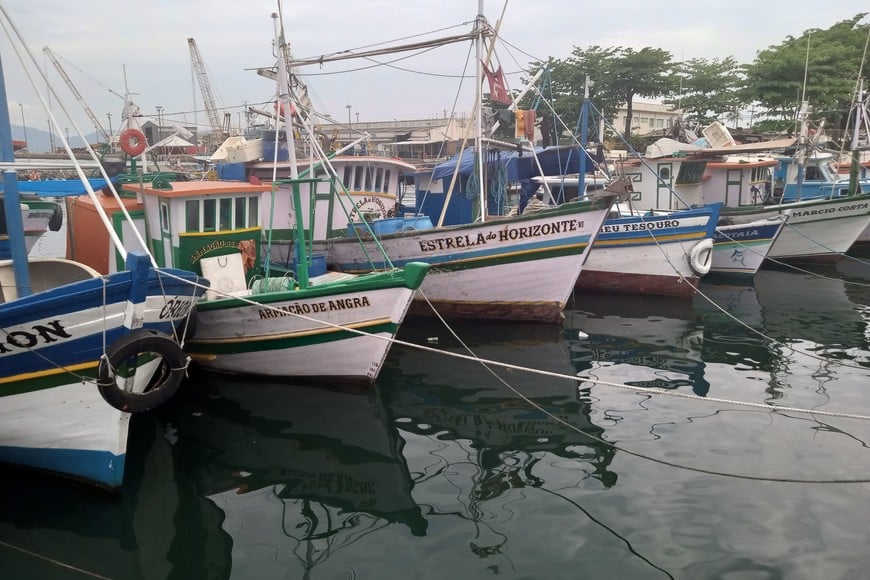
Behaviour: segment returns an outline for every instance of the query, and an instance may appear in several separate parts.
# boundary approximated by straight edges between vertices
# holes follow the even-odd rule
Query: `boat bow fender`
[[[689,264],[692,270],[699,278],[709,273],[712,263],[712,256],[713,242],[712,238],[705,238],[697,243],[690,251],[689,256]]]

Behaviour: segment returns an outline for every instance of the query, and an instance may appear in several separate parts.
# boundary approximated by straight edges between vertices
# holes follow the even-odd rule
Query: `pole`
[[[29,151],[29,145],[27,145],[28,138],[27,137],[27,129],[24,115],[23,104],[19,103],[21,114],[21,118],[23,130],[25,145]]]

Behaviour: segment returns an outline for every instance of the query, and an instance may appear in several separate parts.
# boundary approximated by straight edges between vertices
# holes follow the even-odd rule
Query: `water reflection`
[[[178,436],[176,447],[179,467],[196,487],[197,494],[207,498],[224,513],[223,529],[233,538],[232,565],[233,577],[305,577],[318,566],[324,566],[345,548],[396,523],[405,526],[412,535],[425,535],[427,523],[411,495],[411,478],[402,454],[403,443],[381,401],[379,388],[329,387],[320,385],[286,384],[210,377],[200,387],[198,395],[175,407]]]

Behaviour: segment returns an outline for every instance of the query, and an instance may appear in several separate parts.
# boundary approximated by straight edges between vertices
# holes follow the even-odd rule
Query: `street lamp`
[[[346,107],[348,111],[348,123],[349,127],[352,125],[351,114],[352,105],[346,105]]]
[[[23,104],[19,103],[19,108],[20,106],[22,124],[24,136],[25,145],[28,149],[29,152],[29,147],[27,144],[27,131],[24,114],[23,108]]]
[[[162,116],[163,108],[162,106],[156,106],[157,115],[158,117],[157,138],[158,142],[162,137],[163,120]]]

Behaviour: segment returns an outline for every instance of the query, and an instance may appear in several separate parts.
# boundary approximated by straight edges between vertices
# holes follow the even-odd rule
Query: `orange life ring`
[[[143,153],[147,147],[147,143],[145,135],[141,130],[133,128],[128,128],[121,132],[119,139],[119,146],[125,153],[131,156],[137,156]]]

